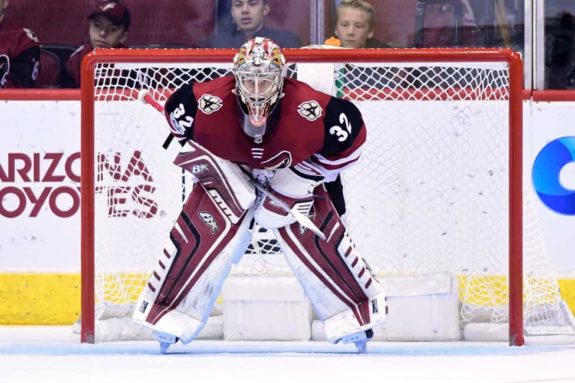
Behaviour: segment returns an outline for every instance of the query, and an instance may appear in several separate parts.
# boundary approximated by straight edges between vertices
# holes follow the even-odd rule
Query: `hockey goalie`
[[[134,309],[133,319],[138,323],[151,328],[164,350],[178,340],[186,344],[193,340],[205,324],[225,279],[233,265],[238,263],[250,242],[253,222],[273,232],[294,274],[301,284],[317,315],[323,322],[327,339],[331,342],[355,343],[361,351],[373,333],[373,328],[384,324],[387,309],[384,291],[356,249],[334,204],[341,205],[342,193],[338,183],[327,193],[325,184],[336,180],[339,173],[357,161],[366,138],[366,129],[360,112],[351,102],[314,90],[305,83],[285,77],[286,62],[280,48],[268,38],[256,37],[243,45],[233,59],[233,75],[201,83],[189,83],[176,90],[166,102],[164,110],[172,133],[184,147],[174,162],[193,175],[195,183],[170,234],[168,243]]]

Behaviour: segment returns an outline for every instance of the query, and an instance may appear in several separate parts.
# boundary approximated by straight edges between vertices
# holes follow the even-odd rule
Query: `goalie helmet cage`
[[[474,281],[483,285],[492,278],[496,287],[482,287],[461,306],[492,312],[509,325],[509,344],[524,344],[524,303],[531,301],[524,293],[522,158],[522,62],[519,54],[506,49],[390,49],[368,50],[316,49],[284,49],[291,75],[333,94],[354,101],[362,111],[368,128],[368,142],[361,161],[344,176],[350,231],[358,247],[378,276],[445,273],[455,274],[466,292]],[[133,301],[137,296],[155,262],[186,194],[186,176],[173,168],[170,151],[160,150],[168,130],[162,115],[138,100],[144,90],[161,105],[176,88],[191,80],[201,81],[229,73],[234,50],[165,49],[161,50],[96,50],[84,59],[82,71],[81,197],[81,265],[82,287],[81,342],[95,343],[95,320],[102,315],[101,305],[111,293],[106,289],[117,290]],[[257,264],[246,255],[238,267],[248,262],[246,274],[283,273]],[[264,251],[279,252],[277,248],[256,237],[252,247],[258,247],[256,258]],[[145,275],[130,287],[126,281],[135,274]],[[490,303],[477,303],[488,293]],[[136,271],[130,267],[143,262]],[[487,258],[496,260],[487,266]]]

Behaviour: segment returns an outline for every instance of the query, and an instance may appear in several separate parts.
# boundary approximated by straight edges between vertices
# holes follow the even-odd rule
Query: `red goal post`
[[[484,63],[499,63],[505,66],[504,72],[508,79],[503,83],[496,81],[482,89],[484,100],[502,99],[506,104],[507,121],[499,122],[507,125],[508,145],[504,167],[507,179],[505,223],[507,230],[507,263],[509,342],[512,346],[524,344],[523,322],[523,264],[522,121],[523,64],[519,54],[508,49],[371,49],[367,50],[321,49],[284,49],[288,63],[307,64],[337,63],[375,67],[381,64],[399,69],[392,70],[394,86],[373,84],[382,78],[364,71],[357,78],[367,78],[368,89],[351,81],[348,85],[334,84],[335,95],[382,103],[394,99],[415,101],[412,105],[419,105],[430,99],[464,100],[479,82],[471,81],[466,85],[456,85],[445,92],[442,85],[473,75]],[[82,67],[82,125],[81,144],[82,166],[81,192],[82,312],[81,342],[95,342],[95,318],[97,314],[96,301],[102,299],[95,282],[96,278],[95,260],[99,255],[96,250],[99,232],[97,225],[101,225],[96,205],[104,189],[98,186],[99,173],[104,167],[109,173],[116,164],[120,168],[122,153],[139,156],[139,151],[129,147],[109,150],[120,158],[114,163],[94,145],[98,140],[98,104],[137,100],[139,92],[152,81],[147,79],[139,83],[143,67],[147,65],[160,67],[149,79],[161,78],[159,88],[151,89],[163,99],[182,83],[177,80],[180,66],[195,64],[207,67],[230,63],[236,51],[229,49],[171,49],[149,50],[125,50],[96,50],[84,59]],[[439,67],[445,63],[449,64],[441,86],[423,84],[421,79],[412,80],[414,76],[430,68]],[[123,65],[133,65],[141,72],[117,82]],[[129,131],[137,128],[120,122],[113,129],[126,129],[126,136],[119,136],[113,140],[130,142]],[[454,69],[459,64],[468,69],[470,64],[470,74],[463,74]],[[120,198],[124,189],[116,187],[113,192],[118,194],[108,201]],[[440,71],[433,69],[425,78],[435,77]],[[413,71],[409,63],[416,63],[421,68]],[[378,128],[368,125],[368,133]],[[117,244],[111,243],[107,248],[115,249]],[[204,73],[195,66],[196,73]],[[166,126],[157,126],[158,131]],[[107,96],[99,99],[98,94]],[[149,271],[153,264],[148,262]],[[500,95],[500,88],[506,88]]]

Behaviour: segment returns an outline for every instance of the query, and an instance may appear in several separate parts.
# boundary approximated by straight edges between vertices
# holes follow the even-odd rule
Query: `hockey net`
[[[511,344],[522,344],[524,330],[563,327],[569,322],[556,280],[551,276],[547,255],[528,196],[522,193],[521,107],[522,77],[521,61],[516,54],[503,50],[353,50],[287,50],[288,74],[324,91],[352,101],[361,109],[369,134],[361,161],[342,175],[348,211],[346,219],[355,244],[380,278],[422,278],[448,274],[454,279],[459,300],[460,326],[475,322],[508,324]],[[161,148],[169,130],[162,114],[140,100],[143,90],[161,105],[173,91],[188,81],[204,81],[230,74],[232,50],[97,51],[84,65],[82,99],[82,210],[82,341],[94,342],[95,324],[105,316],[127,316],[161,251],[191,185],[189,178],[171,163],[180,145]],[[255,227],[253,243],[239,265],[233,270],[233,275],[286,275],[291,274],[275,241],[268,233]]]

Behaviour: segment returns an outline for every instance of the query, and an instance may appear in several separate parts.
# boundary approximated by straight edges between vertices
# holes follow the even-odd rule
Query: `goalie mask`
[[[272,40],[261,37],[257,37],[243,44],[233,60],[235,81],[235,93],[239,100],[244,116],[242,127],[245,133],[259,143],[271,124],[268,118],[277,105],[278,101],[283,95],[282,91],[285,63],[285,59],[278,46]]]

